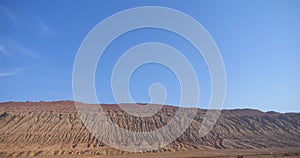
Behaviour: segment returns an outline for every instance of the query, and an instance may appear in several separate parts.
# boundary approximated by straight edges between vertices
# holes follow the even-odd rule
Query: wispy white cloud
[[[49,35],[47,34],[51,33],[51,29],[50,28],[46,23],[45,21],[38,17],[35,17],[35,18],[37,22],[36,26],[38,29],[39,33],[41,33],[43,35]]]
[[[19,15],[17,19],[17,17],[16,14],[6,7],[2,5],[0,5],[0,13],[3,13],[3,15],[16,24],[18,24],[18,26],[22,26],[23,23],[26,22],[25,26],[26,25],[31,25],[30,27],[34,28],[35,29],[40,33],[43,35],[46,35],[50,33],[51,31],[50,27],[46,24],[44,20],[35,15],[27,16],[29,15],[25,16]],[[30,21],[32,22],[27,22]]]
[[[49,31],[49,27],[45,24],[45,22],[40,19],[38,20],[39,24],[39,25],[41,29],[41,30],[45,31]]]
[[[37,53],[32,50],[20,45],[14,45],[13,48],[15,51],[29,58],[36,60],[40,59],[40,57]]]
[[[0,72],[0,77],[3,77],[15,75],[22,71],[24,69],[22,68],[18,68],[13,71],[9,72]]]
[[[40,56],[34,51],[26,47],[18,42],[14,40],[8,40],[10,41],[6,41],[6,43],[4,43],[0,44],[0,54],[2,54],[10,58],[15,60],[18,59],[22,58],[23,59],[24,57],[29,58],[35,60],[41,59],[40,58]]]
[[[15,57],[2,45],[0,45],[0,53],[1,53],[6,56],[10,58],[15,59]]]
[[[1,5],[0,6],[0,12],[1,12],[10,20],[14,22],[16,22],[17,21],[15,16],[12,11],[5,7]]]

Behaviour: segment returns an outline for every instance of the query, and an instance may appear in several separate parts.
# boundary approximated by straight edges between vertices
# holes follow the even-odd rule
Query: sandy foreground
[[[98,156],[76,155],[67,155],[47,156],[36,156],[39,158],[79,158],[120,158],[155,158],[159,157],[170,158],[237,158],[238,155],[242,155],[245,158],[280,158],[300,158],[300,147],[290,147],[286,148],[277,148],[255,149],[227,149],[205,150],[199,150],[177,151],[173,152],[151,153],[139,153],[123,155],[102,156]]]

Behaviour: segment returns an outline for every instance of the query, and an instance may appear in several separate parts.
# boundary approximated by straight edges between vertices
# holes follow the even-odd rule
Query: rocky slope
[[[94,137],[84,125],[77,112],[74,102],[68,101],[59,101],[57,102],[14,102],[0,103],[0,157],[25,156],[51,155],[74,154],[99,155],[127,154],[127,152],[122,151],[109,147]],[[170,144],[158,150],[152,152],[198,149],[243,149],[275,147],[300,147],[300,113],[287,113],[283,114],[274,112],[263,113],[262,111],[247,109],[227,110],[223,110],[214,128],[205,137],[199,137],[199,128],[206,112],[205,110],[193,109],[197,110],[197,114],[188,129],[178,138]],[[136,117],[128,114],[123,111],[116,105],[103,105],[104,110],[109,119],[123,129],[140,132],[145,132],[157,129],[167,124],[174,116],[178,108],[171,106],[164,106],[157,114],[152,117],[144,118]],[[134,143],[139,140],[132,140],[127,144]],[[85,105],[95,108],[97,105]]]

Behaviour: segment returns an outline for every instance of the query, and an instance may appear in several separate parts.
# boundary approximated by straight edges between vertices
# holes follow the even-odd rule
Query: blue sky
[[[224,60],[227,76],[227,93],[224,108],[253,108],[265,111],[273,110],[282,112],[293,111],[300,112],[300,75],[299,71],[300,65],[300,1],[294,0],[237,1],[216,1],[212,0],[206,1],[142,1],[67,1],[63,4],[59,1],[33,1],[29,3],[11,0],[1,0],[0,5],[0,101],[36,101],[73,100],[72,93],[72,70],[75,57],[80,44],[89,31],[97,24],[114,13],[130,8],[144,6],[162,6],[176,9],[193,17],[204,26],[211,35],[218,46]],[[201,92],[201,100],[200,107],[204,108],[208,105],[210,97],[210,79],[208,71],[202,58],[190,44],[182,38],[170,32],[156,29],[140,29],[122,35],[109,46],[98,65],[96,76],[96,86],[100,102],[110,103],[114,102],[110,87],[110,76],[113,65],[126,50],[137,44],[148,42],[161,42],[174,46],[186,56],[194,67],[198,75]],[[136,70],[130,81],[130,88],[133,98],[138,102],[149,102],[148,89],[151,84],[157,82],[164,84],[168,92],[167,103],[177,105],[180,97],[180,88],[174,74],[166,68],[153,64],[148,64]],[[127,21],[120,21],[121,25]]]

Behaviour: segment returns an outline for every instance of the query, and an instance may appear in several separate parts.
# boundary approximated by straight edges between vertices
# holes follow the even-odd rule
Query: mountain
[[[117,150],[106,145],[94,137],[84,125],[80,118],[75,105],[73,101],[59,101],[55,102],[10,102],[0,103],[0,157],[25,156],[57,155],[72,154],[97,155],[108,155],[127,154],[128,152]],[[222,110],[219,119],[211,131],[203,137],[199,137],[199,129],[207,110],[197,109],[191,109],[196,111],[196,115],[187,129],[182,135],[170,144],[152,152],[174,151],[178,151],[200,149],[208,150],[221,149],[246,149],[282,147],[300,147],[300,113],[292,113],[262,112],[257,110],[249,109]],[[154,116],[143,119],[129,114],[120,109],[118,105],[101,105],[105,113],[110,119],[113,122],[123,129],[140,132],[145,132],[154,130],[164,126],[173,118],[178,108],[174,106],[165,106],[157,113]],[[86,107],[98,108],[99,105],[80,104]],[[138,140],[130,140],[128,144],[134,143]],[[112,135],[120,132],[112,131]],[[129,104],[123,104],[126,106],[132,106]],[[92,117],[92,115],[87,115],[87,117]],[[92,110],[94,113],[98,111]]]

